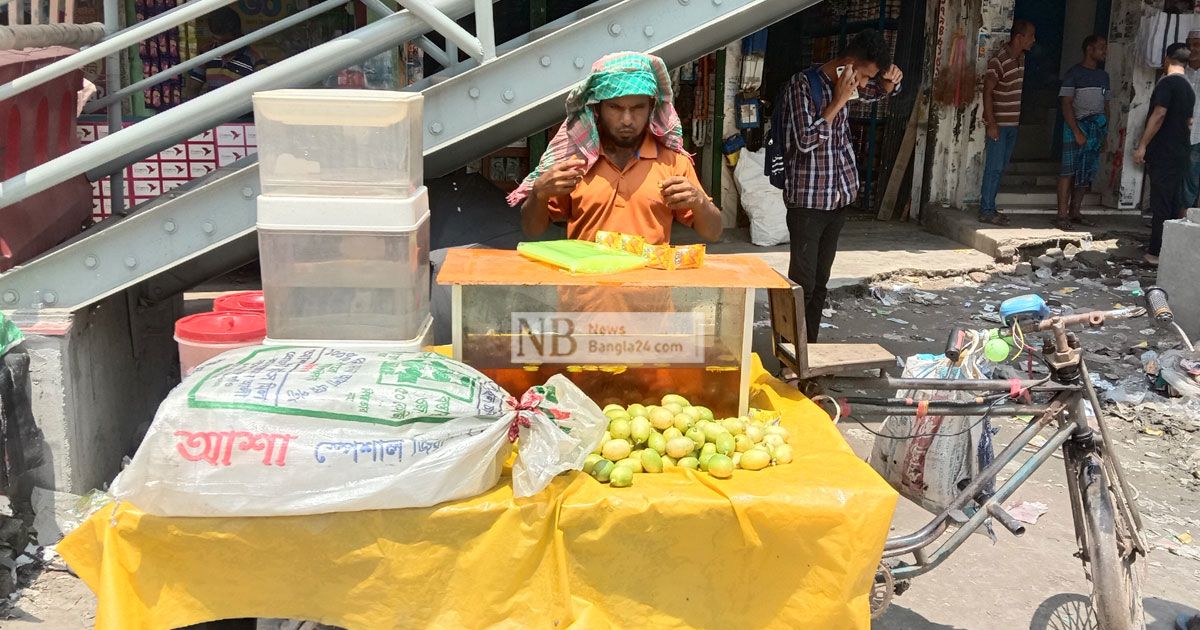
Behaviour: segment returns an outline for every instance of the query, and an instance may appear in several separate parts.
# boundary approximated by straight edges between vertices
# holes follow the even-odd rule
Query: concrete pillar
[[[724,119],[723,128],[714,140],[714,144],[720,151],[725,137],[738,133],[737,120],[736,99],[740,92],[741,69],[743,57],[740,39],[726,46],[726,59],[724,99]],[[723,227],[732,228],[736,226],[739,203],[739,195],[731,168],[727,164],[722,168],[721,185],[721,192]]]
[[[1133,153],[1144,129],[1149,110],[1149,100],[1157,75],[1155,69],[1147,67],[1142,61],[1136,45],[1136,38],[1142,17],[1156,9],[1141,0],[1114,0],[1110,22],[1108,55],[1106,65],[1114,95],[1110,111],[1108,150],[1102,158],[1097,184],[1101,186],[1102,200],[1105,205],[1126,209],[1137,207],[1142,199],[1144,169],[1133,161]]]
[[[938,23],[936,13],[929,32],[941,34],[936,43],[940,50],[934,59],[935,73],[933,79],[936,94],[938,85],[945,80],[953,51],[956,33],[965,34],[967,55],[975,70],[976,81],[973,93],[969,95],[962,107],[936,102],[932,105],[932,124],[934,128],[933,162],[929,172],[930,202],[960,207],[978,203],[984,164],[983,160],[986,129],[983,120],[982,83],[988,60],[993,52],[1008,40],[1016,0],[987,1],[969,0],[963,3],[946,2],[942,23]]]
[[[1186,219],[1167,221],[1165,225],[1157,281],[1167,291],[1175,318],[1194,343],[1200,343],[1200,208],[1190,208]]]
[[[46,441],[43,466],[31,472],[32,482],[39,487],[80,494],[106,485],[120,469],[123,457],[131,454],[167,392],[179,382],[177,350],[173,337],[173,324],[182,310],[182,296],[150,306],[141,306],[133,289],[113,295],[82,311],[48,310],[14,313],[12,319],[26,335],[25,347],[30,357],[33,416]]]

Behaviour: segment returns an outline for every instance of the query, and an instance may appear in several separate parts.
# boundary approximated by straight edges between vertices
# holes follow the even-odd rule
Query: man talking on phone
[[[836,253],[839,234],[846,220],[847,208],[858,197],[860,182],[846,105],[852,100],[874,101],[898,92],[903,74],[892,62],[888,47],[881,34],[873,30],[864,30],[854,37],[837,58],[794,75],[785,86],[776,107],[784,107],[785,171],[784,196],[790,240],[789,278],[804,288],[807,341],[816,343],[827,293],[827,285]]]

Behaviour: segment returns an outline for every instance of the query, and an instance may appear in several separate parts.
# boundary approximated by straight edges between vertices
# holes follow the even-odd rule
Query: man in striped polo
[[[981,222],[1002,225],[1008,224],[1009,219],[997,210],[996,199],[1001,177],[1011,158],[1016,142],[1020,119],[1025,53],[1031,49],[1035,42],[1035,26],[1026,20],[1016,20],[1013,25],[1010,39],[989,61],[984,83],[984,120],[987,132],[985,155],[985,166],[981,193],[979,218]]]

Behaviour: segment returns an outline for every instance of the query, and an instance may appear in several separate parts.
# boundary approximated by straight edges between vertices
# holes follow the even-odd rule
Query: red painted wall
[[[0,180],[6,180],[79,147],[75,122],[78,90],[82,87],[82,72],[74,71],[9,99],[0,101]],[[10,206],[0,199],[0,272],[30,259],[79,233],[90,220],[92,208],[91,187],[83,175]],[[18,51],[0,51],[0,83],[5,83],[74,52],[70,49],[56,47]]]

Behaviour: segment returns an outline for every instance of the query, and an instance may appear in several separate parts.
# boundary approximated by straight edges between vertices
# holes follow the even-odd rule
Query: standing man
[[[1135,163],[1146,164],[1151,188],[1150,201],[1152,220],[1151,238],[1145,260],[1152,265],[1158,264],[1164,221],[1178,217],[1180,209],[1180,191],[1189,169],[1190,127],[1196,100],[1196,95],[1184,74],[1191,55],[1188,45],[1176,43],[1168,47],[1163,59],[1165,76],[1159,80],[1151,96],[1151,111],[1143,134],[1134,154]]]
[[[1012,26],[1010,40],[989,60],[983,88],[984,119],[987,137],[985,143],[985,165],[981,193],[979,221],[1003,226],[1009,223],[1008,217],[998,212],[995,204],[1001,178],[1010,160],[1015,147],[1020,119],[1025,55],[1035,44],[1035,26],[1026,20],[1016,20]]]
[[[1193,111],[1193,123],[1190,134],[1190,155],[1189,170],[1182,185],[1181,202],[1182,208],[1194,207],[1200,195],[1200,122],[1200,97],[1198,97],[1196,105]],[[1200,96],[1200,30],[1194,30],[1189,33],[1186,41],[1190,55],[1188,64],[1185,68],[1185,76],[1196,94]]]
[[[1088,192],[1098,170],[1100,155],[1107,132],[1107,105],[1112,96],[1109,75],[1099,67],[1106,59],[1107,41],[1102,35],[1090,35],[1082,41],[1083,60],[1069,69],[1064,76],[1059,95],[1064,119],[1062,156],[1058,189],[1058,215],[1053,225],[1068,232],[1076,224],[1095,226],[1095,222],[1083,216],[1081,210],[1082,199]]]
[[[846,207],[857,198],[860,183],[846,106],[854,97],[873,102],[898,91],[902,77],[902,71],[892,64],[887,45],[879,31],[866,30],[855,36],[838,57],[793,76],[785,86],[779,106],[784,107],[786,149],[783,157],[786,173],[784,190],[790,245],[789,278],[804,288],[807,338],[810,343],[817,341],[831,268],[836,255],[838,238],[846,219]]]

